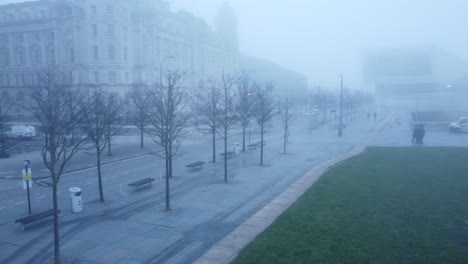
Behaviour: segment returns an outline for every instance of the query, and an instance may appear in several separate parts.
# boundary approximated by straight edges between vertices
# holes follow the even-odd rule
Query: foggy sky
[[[401,46],[429,46],[436,47],[465,59],[468,59],[468,1],[462,0],[313,0],[170,0],[173,10],[184,9],[204,18],[211,25],[217,10],[223,2],[229,2],[238,16],[240,43],[242,52],[261,57],[290,68],[306,75],[311,85],[338,85],[338,74],[343,71],[347,85],[358,88],[362,85],[361,52],[369,48]],[[10,0],[0,0],[0,4],[14,2]]]

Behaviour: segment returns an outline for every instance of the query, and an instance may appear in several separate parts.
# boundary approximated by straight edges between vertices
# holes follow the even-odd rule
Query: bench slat
[[[41,212],[42,213],[33,214],[29,216],[25,217],[15,220],[15,223],[20,223],[24,225],[46,218],[50,216],[53,216],[54,211],[53,209],[49,209],[49,210]],[[58,210],[58,213],[60,213],[60,210]]]
[[[128,185],[128,186],[132,186],[137,187],[142,185],[151,183],[152,182],[156,180],[153,178],[146,178],[144,179],[143,179],[133,182],[129,184]]]
[[[198,162],[194,162],[187,165],[185,166],[190,168],[195,167],[199,167],[200,165],[200,167],[205,164],[205,162],[199,161]]]

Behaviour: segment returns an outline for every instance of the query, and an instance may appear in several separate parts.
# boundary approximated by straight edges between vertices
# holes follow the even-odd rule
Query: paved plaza
[[[106,158],[103,173],[105,203],[98,202],[97,176],[92,153],[80,153],[73,162],[68,174],[61,179],[59,192],[61,253],[65,260],[71,263],[187,263],[208,261],[210,254],[228,252],[215,247],[232,238],[232,231],[239,230],[246,221],[252,222],[272,201],[277,201],[300,183],[301,178],[314,171],[314,177],[318,177],[322,169],[345,157],[346,153],[357,153],[365,146],[411,146],[411,132],[405,116],[390,112],[385,114],[376,122],[361,119],[349,124],[344,131],[344,137],[338,138],[334,129],[328,124],[309,132],[306,116],[296,120],[286,155],[282,154],[281,128],[275,127],[267,136],[265,154],[265,166],[259,166],[259,150],[249,150],[229,160],[229,183],[225,184],[223,180],[223,164],[221,160],[211,164],[210,135],[199,135],[194,129],[182,142],[184,155],[174,162],[174,177],[171,181],[171,212],[164,211],[165,201],[163,162],[151,153],[159,150],[148,140],[145,150],[139,150],[138,137],[129,135],[121,137],[114,146],[114,155]],[[41,167],[37,151],[20,154],[6,160],[0,160],[0,187],[0,263],[49,263],[53,253],[53,235],[51,222],[33,227],[23,232],[20,227],[14,224],[14,220],[27,215],[26,195],[19,180],[12,179],[25,156],[32,160],[34,177],[46,176],[47,172]],[[468,135],[449,134],[445,131],[427,131],[426,146],[468,146]],[[51,188],[34,186],[31,191],[33,213],[51,208]],[[68,189],[74,185],[83,189],[84,211],[78,214],[72,214]],[[150,176],[156,179],[151,187],[133,190],[127,186],[129,182]],[[199,170],[186,170],[185,165],[198,160],[208,162]],[[241,142],[240,133],[234,133],[230,143]],[[259,141],[259,135],[254,131],[251,141]],[[283,201],[284,210],[291,203]],[[218,152],[222,152],[219,139]],[[267,217],[269,222],[275,219]]]

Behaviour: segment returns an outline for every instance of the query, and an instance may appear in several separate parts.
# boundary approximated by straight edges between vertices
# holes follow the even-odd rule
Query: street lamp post
[[[338,130],[338,137],[342,137],[343,129],[343,118],[342,120],[343,112],[343,74],[340,74],[341,83],[340,90],[340,118]]]
[[[160,66],[160,84],[162,88],[163,85],[163,66],[164,62],[165,62],[169,59],[175,59],[175,57],[173,56],[168,56],[166,57],[161,61]]]

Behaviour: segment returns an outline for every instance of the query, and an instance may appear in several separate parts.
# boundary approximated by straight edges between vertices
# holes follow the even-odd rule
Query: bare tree
[[[150,106],[149,101],[149,90],[147,85],[143,84],[134,84],[131,91],[127,93],[126,109],[125,107],[127,116],[140,131],[140,147],[144,149],[144,134],[145,128],[149,122],[149,110]]]
[[[5,92],[0,95],[0,139],[1,147],[0,158],[8,158],[9,156],[10,155],[6,151],[15,145],[14,141],[13,143],[9,138],[8,139],[5,133],[7,128],[9,128],[9,121],[10,123],[9,113],[13,106],[13,101],[8,94],[8,93]]]
[[[226,184],[228,181],[228,177],[227,173],[228,169],[227,166],[228,152],[227,148],[228,136],[228,132],[237,120],[235,109],[234,99],[234,95],[232,91],[233,87],[237,84],[237,80],[235,76],[230,75],[223,73],[221,79],[221,83],[223,91],[223,97],[221,101],[221,121],[220,131],[222,136],[224,140],[224,180]]]
[[[84,128],[87,134],[90,143],[96,151],[96,157],[98,177],[98,182],[100,198],[100,202],[104,202],[101,167],[101,158],[102,154],[112,139],[112,135],[118,133],[119,128],[111,125],[114,120],[109,120],[109,116],[111,112],[116,111],[113,96],[99,88],[91,89],[86,102],[88,107],[83,111],[84,115]]]
[[[104,114],[106,126],[106,137],[108,153],[108,157],[112,155],[111,147],[114,140],[121,134],[123,118],[122,104],[119,96],[114,93],[110,93],[105,98],[106,100],[105,105],[106,105]]]
[[[155,84],[150,97],[150,110],[151,122],[147,131],[155,143],[159,144],[163,149],[163,153],[157,155],[165,160],[166,172],[166,210],[170,212],[170,191],[169,180],[172,176],[172,160],[177,157],[179,148],[179,140],[185,128],[190,117],[187,110],[188,98],[187,94],[181,86],[185,73],[170,71],[165,75],[166,85]]]
[[[220,126],[221,104],[221,100],[222,96],[219,87],[219,82],[215,80],[209,80],[207,88],[201,87],[194,96],[194,101],[192,99],[193,109],[197,117],[201,124],[207,126],[209,130],[212,135],[212,163],[216,162],[216,134],[218,133]]]
[[[240,125],[242,126],[242,151],[245,152],[246,130],[249,124],[253,117],[253,100],[254,92],[253,92],[250,78],[246,71],[243,71],[238,81],[237,90],[236,110]]]
[[[286,147],[288,142],[290,130],[289,129],[293,121],[295,116],[292,109],[293,104],[292,103],[290,98],[286,97],[287,98],[284,98],[280,105],[280,117],[283,127],[284,131],[283,132],[283,154],[286,154]]]
[[[255,84],[255,109],[254,107],[255,119],[260,127],[261,139],[261,143],[260,141],[261,148],[260,165],[263,166],[264,150],[265,141],[264,140],[265,126],[271,121],[274,114],[274,105],[272,92],[274,87],[275,86],[271,83],[266,83],[263,87],[259,84]]]
[[[59,262],[60,254],[59,228],[58,211],[58,200],[57,191],[59,181],[64,172],[65,168],[70,162],[72,158],[84,143],[86,139],[84,132],[79,127],[83,119],[83,110],[85,106],[83,98],[80,93],[72,88],[65,79],[60,79],[58,75],[54,71],[50,71],[40,76],[34,83],[32,92],[29,101],[28,108],[40,124],[44,137],[44,144],[41,151],[41,156],[44,163],[50,174],[52,190],[53,190],[54,224],[54,257]]]

